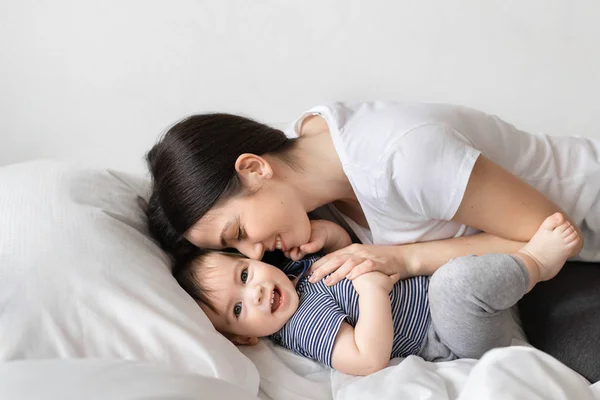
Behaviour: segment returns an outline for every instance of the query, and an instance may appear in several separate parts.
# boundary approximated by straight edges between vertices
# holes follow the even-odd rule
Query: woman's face
[[[215,206],[189,229],[184,236],[197,247],[213,249],[234,248],[251,259],[260,260],[265,252],[280,249],[284,251],[297,247],[308,242],[311,233],[310,222],[303,206],[291,187],[285,184],[273,184],[264,186],[252,193],[234,197],[221,202]]]

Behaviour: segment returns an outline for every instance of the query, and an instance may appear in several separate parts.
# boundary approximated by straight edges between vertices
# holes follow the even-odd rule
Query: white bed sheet
[[[243,352],[254,362],[260,374],[260,398],[269,400],[290,399],[325,399],[348,400],[371,398],[383,399],[424,400],[536,399],[555,400],[600,400],[600,382],[591,386],[587,380],[552,357],[531,347],[515,346],[490,351],[480,360],[465,359],[433,364],[415,356],[392,360],[389,367],[367,377],[354,377],[328,369],[315,362],[296,355],[267,341],[263,341],[258,346],[242,348]]]

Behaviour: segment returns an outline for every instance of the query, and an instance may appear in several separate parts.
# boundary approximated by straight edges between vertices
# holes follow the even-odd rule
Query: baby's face
[[[203,270],[200,277],[203,281],[204,285],[210,289],[210,298],[217,311],[216,313],[206,306],[201,306],[217,330],[230,336],[261,337],[270,335],[278,331],[291,317],[297,309],[299,301],[294,285],[282,271],[275,267],[259,261],[216,253],[207,256],[205,261],[208,267]]]

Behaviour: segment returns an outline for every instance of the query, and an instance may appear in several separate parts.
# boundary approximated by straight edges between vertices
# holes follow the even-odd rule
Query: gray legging
[[[468,256],[454,259],[438,269],[431,278],[428,294],[431,312],[431,324],[425,341],[419,353],[425,360],[440,361],[458,358],[479,358],[487,351],[493,348],[509,346],[519,331],[514,319],[512,307],[526,294],[528,286],[528,273],[521,260],[510,255],[502,254],[492,254],[483,256]]]

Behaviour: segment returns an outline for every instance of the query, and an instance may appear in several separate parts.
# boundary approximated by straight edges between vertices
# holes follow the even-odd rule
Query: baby
[[[281,268],[262,262],[223,252],[208,252],[179,262],[174,269],[174,274],[181,285],[200,305],[217,330],[237,345],[254,345],[262,337],[269,337],[276,343],[347,374],[366,375],[386,367],[391,358],[418,355],[429,361],[450,360],[463,357],[478,358],[489,349],[510,345],[515,328],[510,311],[511,307],[538,282],[552,278],[559,272],[572,249],[578,246],[580,238],[574,229],[559,212],[547,218],[529,242],[518,253],[475,256],[479,262],[461,265],[460,258],[452,260],[437,270],[432,277],[416,277],[399,281],[379,272],[366,273],[350,281],[346,279],[333,286],[326,286],[323,282],[309,283],[307,271],[318,256],[309,256],[297,262],[288,261]],[[332,251],[350,244],[349,236],[340,226],[327,221],[314,221],[311,239],[302,249]]]

